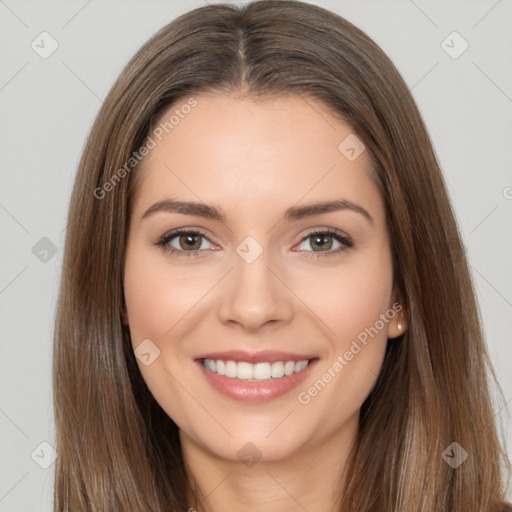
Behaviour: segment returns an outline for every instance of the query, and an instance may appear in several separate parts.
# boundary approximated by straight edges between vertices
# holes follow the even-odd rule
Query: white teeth
[[[249,380],[253,378],[253,372],[254,374],[253,366],[252,364],[245,362],[240,362],[236,364],[236,377],[239,379],[245,380]]]
[[[278,378],[283,377],[285,373],[285,369],[283,364],[280,362],[276,362],[272,364],[271,371],[271,377],[274,378]]]
[[[236,378],[253,382],[279,378],[303,371],[309,365],[309,360],[297,361],[281,361],[272,363],[266,362],[262,362],[254,364],[247,362],[237,362],[230,360],[226,361],[220,360],[204,359],[203,364],[205,368],[215,373],[231,378]]]
[[[271,364],[267,362],[261,362],[254,365],[254,374],[253,378],[257,380],[267,380],[271,378]]]
[[[287,377],[288,376],[294,373],[295,363],[292,361],[288,361],[284,366],[284,373]]]
[[[225,364],[225,372],[224,376],[232,378],[236,378],[237,374],[237,363],[233,361],[227,361]],[[208,368],[211,369],[211,368],[212,367]]]

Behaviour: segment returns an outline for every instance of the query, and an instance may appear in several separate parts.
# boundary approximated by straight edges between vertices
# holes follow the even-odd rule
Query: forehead
[[[152,137],[156,145],[143,160],[136,192],[135,211],[139,211],[169,194],[183,199],[207,201],[210,197],[217,203],[245,208],[268,209],[274,204],[286,205],[306,201],[346,198],[374,204],[375,217],[380,214],[375,210],[380,200],[377,188],[370,176],[371,159],[367,152],[357,145],[359,141],[350,126],[331,115],[328,107],[318,100],[291,95],[262,100],[218,94],[194,95],[195,104],[193,108],[185,108],[190,102],[187,98],[169,108],[154,125]],[[351,152],[345,153],[347,144],[354,147],[357,153]]]

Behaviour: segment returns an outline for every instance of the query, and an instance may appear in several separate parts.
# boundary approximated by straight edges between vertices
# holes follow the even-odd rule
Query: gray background
[[[0,45],[2,49],[0,73],[1,186],[0,191],[0,317],[1,327],[0,394],[0,512],[50,511],[52,500],[54,426],[52,416],[51,379],[52,331],[64,236],[65,217],[75,171],[89,128],[109,88],[130,57],[157,30],[178,15],[203,2],[181,1],[32,1],[0,0]],[[512,457],[510,414],[512,410],[512,376],[507,366],[512,362],[512,228],[512,1],[330,1],[313,2],[337,12],[368,33],[392,59],[410,87],[427,124],[444,173],[468,253],[490,351],[506,401],[496,401],[496,415],[501,421],[509,452]],[[30,46],[34,40],[41,51],[51,48],[48,36],[38,36],[46,30],[58,44],[57,50],[45,60]],[[452,57],[462,49],[462,40],[449,36],[455,30],[469,43],[469,48],[457,58]]]

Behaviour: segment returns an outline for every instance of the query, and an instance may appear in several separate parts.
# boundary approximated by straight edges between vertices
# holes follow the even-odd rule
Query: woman
[[[221,5],[199,7],[168,24],[139,50],[114,84],[92,128],[79,167],[71,202],[55,333],[54,375],[57,457],[55,484],[55,511],[170,510],[450,511],[457,512],[512,510],[505,502],[503,465],[511,467],[498,438],[485,371],[492,370],[483,338],[468,266],[442,175],[422,119],[404,81],[388,58],[368,36],[342,18],[321,8],[298,1],[253,1],[244,7]]]

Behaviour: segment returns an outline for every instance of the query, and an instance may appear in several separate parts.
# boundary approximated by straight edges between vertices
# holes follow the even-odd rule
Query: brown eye
[[[203,236],[200,234],[191,232],[186,234],[181,234],[177,237],[179,248],[185,250],[189,249],[192,250],[199,250],[201,246],[202,242],[201,237]]]
[[[329,235],[325,234],[316,234],[311,236],[310,237],[310,244],[313,249],[317,248],[320,250],[331,250],[333,243],[333,237]]]
[[[310,253],[307,257],[312,258],[334,255],[338,254],[349,249],[355,245],[354,241],[350,237],[346,236],[340,232],[330,229],[320,231],[312,232],[303,238],[298,249]],[[312,250],[307,249],[308,244]],[[305,248],[300,249],[300,246],[305,246]]]
[[[202,233],[198,231],[181,229],[162,236],[156,244],[159,248],[166,252],[177,256],[192,257],[198,257],[203,252],[207,252],[209,248],[206,244],[206,248],[203,242],[205,241],[211,244],[207,237]]]

